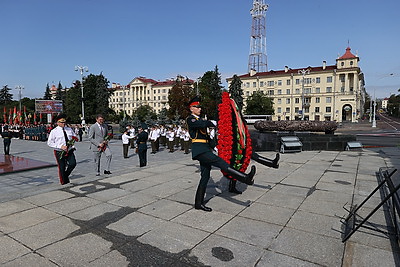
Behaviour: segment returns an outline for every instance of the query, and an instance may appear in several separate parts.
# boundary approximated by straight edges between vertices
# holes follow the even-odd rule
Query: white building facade
[[[275,113],[272,117],[273,120],[304,120],[348,122],[357,122],[364,113],[365,93],[364,80],[364,76],[358,64],[359,57],[351,53],[350,47],[347,47],[346,52],[340,57],[336,59],[336,65],[327,66],[325,60],[321,66],[296,69],[292,69],[286,66],[284,70],[271,70],[267,72],[257,73],[251,73],[237,76],[241,79],[245,103],[247,98],[255,91],[260,91],[273,99]],[[226,79],[230,83],[232,78]]]

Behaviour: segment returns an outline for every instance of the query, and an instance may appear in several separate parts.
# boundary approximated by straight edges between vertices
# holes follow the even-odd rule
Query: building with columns
[[[244,92],[244,104],[249,96],[256,91],[260,91],[273,99],[275,113],[272,117],[273,120],[305,120],[328,121],[333,120],[339,122],[347,121],[350,122],[355,122],[363,116],[364,112],[365,95],[364,76],[359,66],[359,57],[353,54],[350,47],[347,47],[345,52],[342,56],[337,58],[335,65],[327,65],[325,60],[320,67],[309,67],[296,69],[292,69],[286,66],[283,70],[272,70],[265,72],[256,73],[252,71],[248,74],[238,75],[242,82],[242,88]],[[228,85],[232,80],[232,78],[228,78]]]
[[[176,82],[178,80],[183,81],[187,78],[178,75],[176,79],[171,79],[163,81],[158,81],[143,77],[136,77],[126,86],[115,83],[113,83],[111,88],[114,92],[109,99],[109,107],[118,113],[119,112],[125,110],[129,116],[133,115],[135,110],[142,105],[149,105],[157,114],[164,108],[169,108],[168,99],[169,92]],[[187,81],[193,86],[193,80],[188,79]]]

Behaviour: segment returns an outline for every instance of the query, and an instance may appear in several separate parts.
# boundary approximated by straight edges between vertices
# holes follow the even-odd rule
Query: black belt
[[[146,144],[146,142],[139,142],[139,144]]]

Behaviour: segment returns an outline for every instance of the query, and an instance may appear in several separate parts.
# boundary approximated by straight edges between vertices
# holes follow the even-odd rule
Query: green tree
[[[141,105],[136,109],[135,114],[136,115],[138,120],[142,122],[147,121],[145,120],[153,119],[153,120],[157,119],[157,115],[149,105]]]
[[[109,82],[102,73],[98,75],[90,74],[84,78],[83,82],[84,100],[84,107],[85,119],[87,123],[94,123],[96,114],[103,114],[107,120],[109,114],[115,114],[109,107],[109,98],[112,93],[108,88]],[[82,114],[82,110],[81,105],[82,105],[80,81],[76,81],[73,87],[68,90],[66,100],[66,113],[70,120],[74,122],[80,122],[79,114]]]
[[[255,115],[262,114],[269,115],[273,115],[274,113],[273,105],[273,101],[271,98],[266,96],[263,92],[259,91],[255,91],[246,101],[246,109],[245,114],[250,114]]]
[[[190,99],[194,96],[194,92],[190,82],[188,78],[184,79],[186,80],[180,79],[184,77],[178,77],[175,82],[169,93],[168,97],[169,111],[169,117],[171,118],[175,116],[175,114],[179,114],[180,118],[184,119],[185,118],[190,115],[188,107],[188,103]]]
[[[49,84],[47,83],[44,96],[43,99],[46,100],[50,100],[51,98],[51,94]]]
[[[242,82],[240,78],[235,74],[233,77],[231,82],[229,86],[229,92],[231,97],[236,103],[240,111],[242,111],[243,107],[243,97]]]
[[[222,90],[223,88],[219,71],[217,65],[213,71],[207,71],[201,78],[199,86],[199,91],[202,98],[201,104],[203,108],[202,113],[206,114],[209,120],[210,119],[218,120],[218,106],[221,102]]]
[[[394,95],[396,94],[392,94],[389,99],[388,101],[387,110],[389,115],[391,116],[400,118],[400,94]],[[398,89],[398,92],[400,92],[400,89]]]
[[[0,102],[4,105],[9,104],[12,100],[13,94],[10,93],[10,92],[12,89],[7,86],[9,85],[4,85],[2,89],[0,91]]]

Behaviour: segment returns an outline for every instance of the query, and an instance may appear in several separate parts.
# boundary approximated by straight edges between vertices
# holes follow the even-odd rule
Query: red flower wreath
[[[218,144],[217,148],[219,156],[232,167],[244,173],[249,165],[252,153],[251,138],[247,126],[244,121],[239,110],[238,110],[235,102],[229,97],[229,93],[225,92],[222,95],[222,102],[219,106],[219,113]],[[223,172],[226,177],[231,178],[230,176]]]

